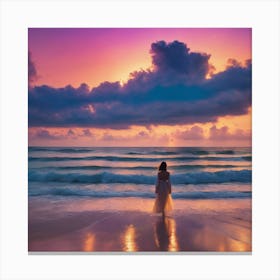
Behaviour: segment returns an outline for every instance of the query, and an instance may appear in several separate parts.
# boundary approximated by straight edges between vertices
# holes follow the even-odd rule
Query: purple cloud
[[[83,136],[88,137],[92,137],[93,135],[89,129],[84,129],[83,132]]]
[[[28,52],[28,85],[31,86],[33,82],[35,82],[38,78],[37,72],[34,62],[32,61],[31,54],[32,53]]]
[[[229,132],[229,128],[226,126],[224,126],[220,128],[217,128],[215,125],[211,127],[209,133],[210,131],[209,139],[212,140],[220,140],[224,141],[233,140],[247,140],[250,136],[251,138],[251,133],[249,132],[244,132],[243,130],[239,129],[232,133]]]
[[[67,133],[67,136],[71,137],[75,137],[76,136],[75,132],[71,129],[69,129]]]
[[[90,90],[86,83],[77,88],[69,86],[62,88],[54,88],[47,86],[34,87],[29,89],[29,127],[39,126],[52,127],[68,127],[77,126],[81,127],[126,128],[132,125],[169,125],[214,122],[221,116],[246,114],[251,104],[251,62],[247,61],[246,65],[242,66],[234,60],[229,61],[229,67],[224,71],[213,75],[210,79],[206,79],[206,75],[212,70],[208,62],[210,56],[205,54],[191,52],[184,43],[176,41],[169,43],[162,41],[151,44],[151,53],[153,65],[152,70],[143,70],[132,73],[127,83],[122,87],[119,82],[105,82]]]
[[[168,44],[164,41],[159,41],[151,44],[152,61],[155,68],[157,72],[161,73],[165,76],[170,75],[175,76],[179,75],[183,77],[189,82],[197,82],[203,80],[206,76],[210,68],[208,61],[210,57],[210,55],[199,53],[191,52],[187,45],[183,43],[178,41],[174,41]]]
[[[48,130],[44,129],[37,130],[35,134],[30,136],[32,138],[36,138],[48,140],[58,140],[63,138],[62,135],[54,134],[50,133]]]
[[[205,138],[204,136],[204,132],[202,128],[200,127],[195,125],[189,129],[182,131],[176,133],[176,138],[187,140],[201,140]]]

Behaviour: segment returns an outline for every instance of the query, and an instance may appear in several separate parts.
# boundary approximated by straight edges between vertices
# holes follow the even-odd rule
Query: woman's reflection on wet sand
[[[179,249],[176,233],[176,223],[174,219],[166,216],[164,216],[158,218],[155,224],[155,231],[154,229],[155,235],[155,241],[157,248],[161,251],[178,251]]]

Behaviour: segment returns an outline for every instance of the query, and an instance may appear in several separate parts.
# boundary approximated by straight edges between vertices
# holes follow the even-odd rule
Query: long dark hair
[[[167,170],[167,166],[166,162],[163,161],[160,165],[158,170],[161,171],[166,171]]]

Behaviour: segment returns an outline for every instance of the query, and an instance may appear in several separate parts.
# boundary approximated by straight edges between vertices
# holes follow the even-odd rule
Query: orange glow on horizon
[[[38,128],[34,127],[29,129],[29,145],[54,146],[118,146],[164,146],[168,147],[185,146],[250,146],[252,134],[251,129],[251,108],[246,115],[238,116],[227,116],[219,118],[216,123],[212,123],[185,125],[150,125],[149,127],[139,126],[132,126],[126,129],[87,128],[78,127],[64,128],[54,128],[42,127]],[[220,139],[211,139],[210,131],[214,125],[217,131],[226,128],[224,139],[221,134]],[[192,133],[193,127],[202,132],[200,136]],[[87,108],[94,114],[95,111],[94,106]],[[40,136],[43,130],[48,137]]]

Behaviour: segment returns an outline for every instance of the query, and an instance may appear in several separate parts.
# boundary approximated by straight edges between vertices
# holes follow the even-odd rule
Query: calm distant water
[[[28,160],[28,166],[29,196],[56,198],[83,197],[92,198],[131,197],[154,198],[154,188],[158,167],[161,161],[166,161],[170,172],[173,189],[172,199],[251,198],[251,166],[252,156],[250,148],[104,148],[34,147],[29,147]]]

